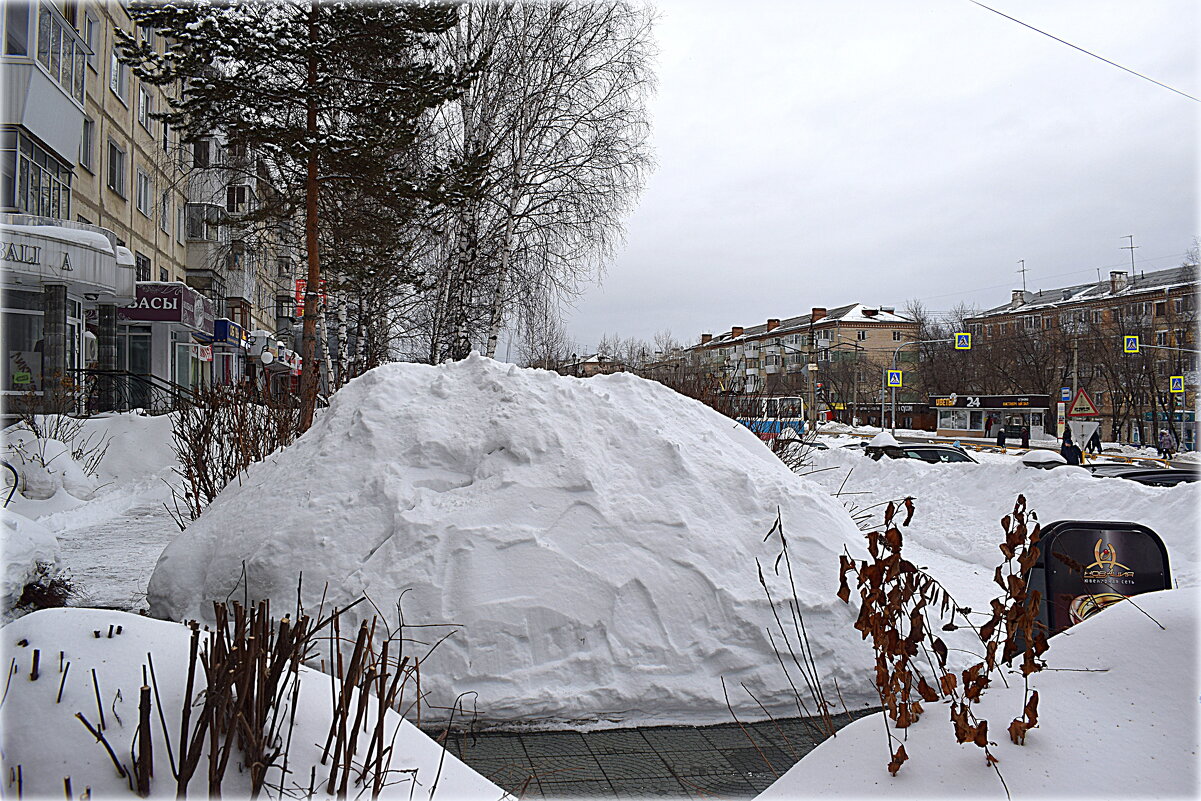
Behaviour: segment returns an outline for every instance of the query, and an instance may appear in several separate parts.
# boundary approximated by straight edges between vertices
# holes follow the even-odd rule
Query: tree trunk
[[[318,249],[318,157],[316,147],[317,125],[317,60],[316,49],[318,42],[318,0],[311,0],[308,25],[310,48],[306,84],[306,132],[310,139],[307,160],[305,230],[308,269],[302,336],[301,412],[298,430],[302,433],[311,427],[315,413],[318,384],[318,366],[316,362],[316,335],[317,313],[320,284],[320,267]]]

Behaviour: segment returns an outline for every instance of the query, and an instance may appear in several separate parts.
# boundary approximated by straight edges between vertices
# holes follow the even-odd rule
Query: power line
[[[1052,39],[1129,73],[1196,102],[1201,102],[1198,98],[1135,71],[1062,39],[988,6],[976,0],[970,0],[972,3]]]

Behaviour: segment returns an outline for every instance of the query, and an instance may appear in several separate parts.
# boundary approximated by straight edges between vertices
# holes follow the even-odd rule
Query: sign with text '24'
[[[887,370],[887,387],[898,388],[903,387],[903,371],[899,370]]]
[[[955,340],[955,348],[958,350],[971,350],[971,332],[958,332],[954,334]]]

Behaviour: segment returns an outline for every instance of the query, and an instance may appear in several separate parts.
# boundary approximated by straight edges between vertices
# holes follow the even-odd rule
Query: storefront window
[[[42,317],[41,313],[19,312],[7,307],[1,316],[4,346],[3,374],[0,383],[5,391],[18,392],[38,391],[41,387],[42,369]]]
[[[983,430],[984,427],[983,422],[983,411],[970,411],[970,430]]]

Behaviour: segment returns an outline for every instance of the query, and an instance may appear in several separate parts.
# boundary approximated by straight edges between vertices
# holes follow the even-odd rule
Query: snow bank
[[[1162,628],[1129,603],[1120,603],[1053,638],[1046,658],[1051,669],[1032,675],[1030,685],[1039,692],[1039,726],[1028,733],[1025,746],[1012,745],[1005,730],[1011,720],[1020,715],[1024,704],[1022,679],[1017,671],[1008,677],[1008,688],[995,678],[976,708],[977,717],[988,720],[993,752],[1011,798],[1042,798],[1060,795],[1087,798],[1196,797],[1199,777],[1198,707],[1196,694],[1198,613],[1201,591],[1190,589],[1138,595],[1138,603]],[[957,745],[944,703],[930,704],[920,722],[908,728],[904,745],[909,758],[894,779],[885,767],[890,760],[881,713],[857,720],[817,747],[762,794],[761,799],[828,797],[923,799],[933,797],[1007,798],[1005,790],[976,745]]]
[[[73,458],[71,445],[54,439],[38,439],[32,432],[22,429],[10,429],[5,432],[6,457],[19,474],[18,492],[29,500],[47,500],[53,498],[61,489],[77,500],[87,501],[94,497],[98,484],[97,478],[87,473],[83,465]]]
[[[769,576],[779,542],[762,541],[781,510],[811,641],[822,673],[839,682],[850,703],[866,705],[873,697],[865,678],[870,653],[852,628],[853,611],[836,599],[838,558],[845,544],[858,554],[863,540],[847,514],[824,490],[792,474],[749,430],[655,382],[625,374],[579,379],[472,358],[445,366],[390,364],[360,377],[335,394],[328,412],[298,442],[250,470],[241,485],[227,488],[199,520],[165,549],[148,586],[152,615],[176,619],[210,615],[209,600],[245,593],[293,605],[301,572],[306,608],[316,608],[328,581],[327,605],[344,605],[365,592],[385,611],[402,599],[406,623],[459,625],[460,629],[429,658],[421,674],[434,704],[449,705],[459,693],[474,692],[480,713],[491,720],[728,722],[721,681],[724,676],[740,713],[763,716],[738,687],[742,681],[773,711],[788,709],[787,687],[765,632],[773,617],[756,578],[756,556]]]
[[[3,652],[17,664],[5,702],[2,747],[5,766],[21,766],[24,797],[55,798],[63,796],[64,778],[70,777],[75,794],[90,786],[92,797],[133,796],[117,773],[103,747],[74,716],[80,712],[95,726],[99,726],[92,670],[103,702],[107,739],[126,766],[132,765],[131,746],[137,726],[139,695],[148,653],[152,654],[159,700],[177,754],[179,747],[180,714],[186,686],[190,634],[184,626],[120,612],[82,609],[52,609],[32,613],[0,629]],[[382,797],[403,798],[426,797],[437,777],[436,798],[501,799],[504,793],[389,709],[388,731],[400,726],[393,750],[393,770],[415,770],[413,775],[400,772]],[[308,786],[311,766],[328,776],[319,764],[330,716],[330,678],[302,667],[297,722],[290,741],[289,766],[293,782]],[[156,710],[152,715],[154,774],[151,796],[173,799],[176,794],[167,756],[167,746]],[[221,788],[225,797],[242,798],[249,796],[249,778],[234,753]],[[207,797],[207,751],[189,787],[191,797]],[[33,650],[40,651],[40,679],[30,682]],[[5,792],[15,798],[17,793],[12,774],[6,771]],[[268,782],[279,783],[278,771],[269,772]],[[95,637],[93,631],[107,633],[112,625],[115,635]],[[205,686],[202,671],[198,686]]]
[[[862,508],[891,499],[914,496],[917,511],[905,535],[905,554],[916,564],[925,567],[951,590],[960,603],[983,610],[997,589],[990,579],[999,560],[1000,519],[1012,510],[1017,496],[1022,493],[1043,524],[1066,519],[1139,522],[1155,530],[1167,545],[1173,579],[1180,586],[1201,585],[1201,544],[1197,536],[1201,485],[1183,483],[1174,487],[1151,487],[1118,478],[1096,478],[1085,470],[1064,467],[1049,470],[1030,468],[1011,456],[979,463],[929,464],[916,459],[882,459],[876,462],[853,450],[833,449],[813,453],[810,480],[841,496],[843,503]]]
[[[3,596],[0,603],[4,610],[10,610],[20,598],[25,587],[41,575],[50,577],[58,571],[59,559],[58,542],[54,535],[43,526],[19,514],[3,508],[0,512],[0,548],[3,558]]]

